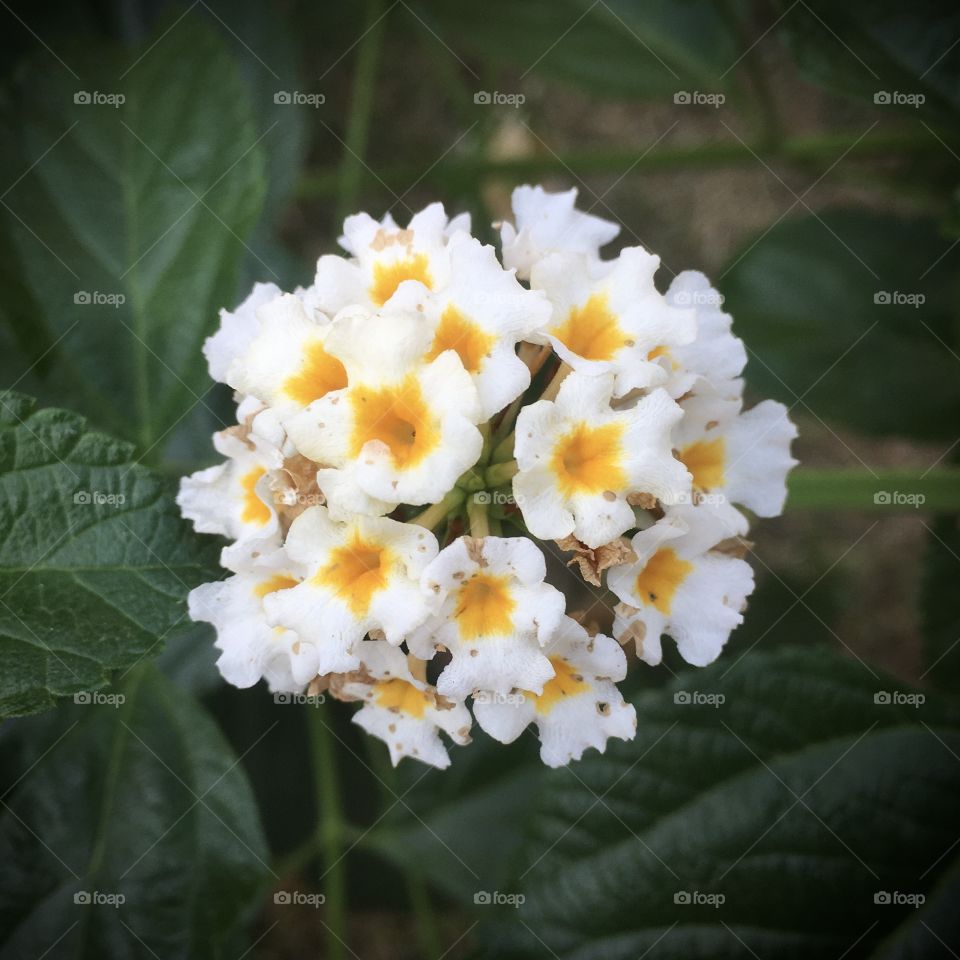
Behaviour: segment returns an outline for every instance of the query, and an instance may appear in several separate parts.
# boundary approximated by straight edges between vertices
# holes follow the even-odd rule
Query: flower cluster
[[[627,675],[628,654],[657,665],[667,635],[691,665],[714,661],[742,614],[754,580],[744,555],[747,515],[773,516],[782,510],[794,428],[783,405],[768,401],[744,410],[742,373],[747,357],[717,294],[700,273],[682,272],[662,294],[654,283],[660,260],[640,247],[626,247],[614,259],[601,259],[600,248],[618,235],[617,225],[576,209],[576,194],[520,186],[513,195],[514,222],[500,225],[501,255],[472,236],[468,217],[448,219],[441,204],[430,205],[401,229],[391,217],[349,216],[339,242],[349,256],[322,255],[312,286],[289,293],[262,283],[221,324],[204,348],[212,377],[236,390],[239,423],[213,437],[223,462],[183,479],[177,503],[198,530],[230,538],[221,558],[229,576],[190,593],[189,615],[216,627],[219,669],[228,682],[363,701],[354,721],[387,744],[394,763],[406,755],[441,768],[450,762],[442,734],[457,744],[468,744],[473,719],[487,735],[507,744],[535,725],[544,762],[556,767],[636,732],[636,715],[615,685]],[[568,615],[564,595],[547,580],[547,557],[567,559],[609,602],[608,636]],[[561,563],[553,563],[553,578],[574,575]]]

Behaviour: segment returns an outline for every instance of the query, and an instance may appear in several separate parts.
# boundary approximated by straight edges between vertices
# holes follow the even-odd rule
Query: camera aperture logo
[[[278,91],[274,93],[273,102],[277,105],[309,106],[315,109],[324,104],[326,99],[325,94],[321,93],[310,93],[298,91]]]
[[[918,292],[886,291],[874,291],[873,301],[875,305],[909,306],[916,309],[924,305],[926,301],[925,294]]]
[[[75,705],[109,706],[117,709],[125,703],[126,699],[125,695],[121,693],[108,693],[101,691],[81,691],[73,694],[73,701]]]
[[[899,491],[884,491],[875,491],[873,499],[874,505],[887,506],[909,506],[916,509],[922,507],[926,500],[926,496],[921,493],[910,493]]]
[[[712,706],[711,707],[717,708],[726,703],[726,696],[721,693],[714,693],[698,691],[690,691],[682,690],[674,692],[673,699],[674,704],[679,705]]]
[[[714,893],[698,891],[678,891],[674,893],[673,899],[674,905],[689,906],[707,906],[717,909],[725,903],[726,899],[725,895],[721,893]]]
[[[897,891],[879,891],[874,893],[873,901],[875,905],[910,906],[917,908],[925,904],[926,898],[924,894],[920,893],[909,893]]]
[[[310,893],[298,891],[275,891],[273,897],[273,901],[275,905],[309,906],[315,909],[325,903],[325,895],[320,893]]]
[[[896,91],[878,91],[874,93],[873,99],[874,105],[887,105],[910,106],[916,109],[923,105],[927,99],[923,93],[911,93]]]
[[[275,705],[293,705],[318,707],[325,702],[325,695],[321,694],[307,694],[295,692],[275,692],[272,697]]]
[[[519,505],[523,502],[523,496],[516,497],[511,493],[500,490],[489,491],[483,490],[476,492],[473,496],[474,502],[480,505],[510,506]]]
[[[915,709],[924,705],[926,699],[925,694],[921,693],[898,691],[878,691],[874,693],[873,699],[874,705],[903,706],[909,706]]]
[[[697,91],[679,91],[674,93],[673,99],[674,105],[705,105],[714,107],[716,109],[723,105],[726,100],[725,94],[721,93],[712,93]]]
[[[498,891],[478,891],[474,893],[473,900],[475,905],[483,905],[510,906],[516,909],[525,904],[525,895],[518,893],[509,893]]]
[[[109,306],[115,309],[126,303],[126,296],[122,293],[107,293],[99,291],[75,291],[73,297],[73,305]]]
[[[93,106],[109,106],[117,109],[125,103],[126,99],[125,95],[121,93],[110,93],[98,91],[75,91],[73,98],[74,105]]]

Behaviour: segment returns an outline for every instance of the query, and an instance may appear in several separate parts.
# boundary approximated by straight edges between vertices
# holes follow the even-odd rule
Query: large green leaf
[[[3,758],[8,787],[0,817],[0,958],[41,957],[125,960],[129,958],[204,958],[240,956],[237,927],[256,899],[267,872],[266,848],[249,785],[228,744],[202,709],[150,665],[137,668],[123,685],[109,691],[115,702],[72,706],[47,716],[19,722],[13,737],[6,737]]]
[[[921,601],[924,632],[925,667],[924,678],[955,695],[960,694],[960,593],[957,589],[958,576],[960,576],[960,519],[956,514],[937,517],[928,530]]]
[[[881,110],[898,109],[894,94],[922,95],[926,102],[903,101],[899,108],[912,114],[935,115],[954,122],[960,101],[960,52],[952,44],[960,27],[960,14],[954,5],[935,0],[920,0],[906,5],[898,0],[859,0],[841,4],[828,0],[812,0],[798,4],[778,0],[782,15],[776,27],[803,73],[816,84],[871,105],[876,94],[889,93],[890,100],[877,104]]]
[[[537,0],[521,3],[499,0],[482,4],[451,4],[436,0],[421,0],[416,6],[421,28],[424,23],[462,56],[467,51],[482,60],[521,71],[520,79],[509,92],[523,92],[526,73],[533,72],[550,76],[605,95],[629,97],[671,96],[698,84],[703,92],[718,92],[726,86],[723,77],[740,56],[734,33],[715,4],[698,0],[613,0],[598,4],[580,0]]]
[[[221,307],[235,305],[237,277],[245,240],[259,213],[264,187],[261,139],[267,132],[254,126],[247,91],[221,38],[199,19],[189,17],[181,23],[163,23],[141,49],[125,54],[89,44],[64,52],[78,77],[63,69],[32,69],[7,110],[7,146],[22,148],[9,154],[3,168],[12,187],[4,199],[6,225],[20,270],[42,311],[33,326],[50,347],[47,396],[69,403],[157,456],[169,430],[192,411],[203,412],[204,395],[210,386],[200,348]]]
[[[20,394],[0,394],[0,662],[0,715],[29,713],[50,705],[55,698],[103,687],[111,670],[126,668],[145,656],[160,653],[165,635],[187,628],[185,593],[202,580],[217,578],[217,540],[197,537],[178,514],[166,483],[131,459],[131,447],[89,429],[83,418],[59,409],[32,410],[33,402]]]
[[[890,215],[849,211],[835,211],[782,221],[745,248],[720,277],[719,286],[751,355],[746,376],[762,395],[778,398],[801,414],[811,412],[824,420],[880,433],[953,440],[960,411],[960,380],[957,376],[960,336],[956,316],[956,274],[960,253],[926,221],[906,221]]]
[[[919,707],[896,702],[897,684],[824,648],[782,649],[682,674],[665,689],[642,695],[635,701],[640,729],[633,744],[617,744],[545,779],[535,822],[518,863],[517,878],[503,893],[523,893],[526,903],[501,915],[496,955],[613,960],[641,956],[650,949],[662,960],[760,956],[768,960],[821,956],[864,957],[914,909],[897,902],[900,895],[927,894],[947,869],[956,835],[955,798],[960,785],[960,732],[955,717],[929,699]],[[677,702],[677,693],[723,696],[720,705]],[[942,925],[933,929],[949,943],[957,931]]]

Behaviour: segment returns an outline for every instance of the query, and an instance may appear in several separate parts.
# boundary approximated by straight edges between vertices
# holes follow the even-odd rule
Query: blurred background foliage
[[[255,280],[308,285],[317,255],[333,249],[343,215],[359,209],[404,219],[433,199],[473,214],[475,234],[491,243],[516,183],[579,188],[582,207],[622,223],[621,243],[644,245],[662,255],[664,282],[681,269],[703,269],[722,293],[749,350],[749,394],[783,400],[801,427],[787,516],[757,525],[752,559],[759,586],[721,662],[691,676],[674,655],[659,671],[635,670],[626,684],[641,717],[639,739],[556,773],[540,768],[532,735],[506,749],[480,735],[446,773],[388,765],[380,745],[353,731],[347,709],[276,705],[265,692],[236,691],[218,681],[209,630],[184,624],[165,606],[138,607],[138,647],[102,657],[127,701],[119,711],[70,706],[0,727],[4,782],[0,814],[2,958],[40,956],[62,932],[53,956],[376,956],[751,957],[955,957],[960,743],[954,699],[960,667],[958,421],[960,410],[960,12],[949,2],[876,0],[532,0],[475,4],[406,0],[342,4],[213,0],[55,3],[2,4],[1,381],[134,445],[70,464],[83,471],[138,460],[155,472],[123,482],[164,485],[214,460],[209,434],[232,421],[230,392],[210,383],[199,348],[221,309],[237,303]],[[75,419],[35,418],[19,405],[2,436],[7,471],[15,433],[38,456],[88,429]],[[50,638],[65,618],[120,648],[129,629],[79,601],[45,618],[3,606]],[[185,533],[165,514],[160,552],[183,586],[216,574],[207,542],[184,561]],[[555,562],[555,580],[603,626],[606,599]],[[75,913],[74,891],[126,890],[126,908]],[[71,691],[46,681],[41,701],[25,703],[8,671],[5,713],[25,713]],[[726,890],[724,910],[675,905],[675,891]],[[924,710],[874,704],[876,692],[922,688]],[[727,708],[677,706],[673,693],[692,689],[725,693]],[[523,909],[475,907],[478,890],[525,893]],[[873,904],[884,889],[926,893],[924,910]],[[322,909],[273,904],[275,890],[324,892]],[[75,103],[78,90],[125,95],[123,107]],[[118,307],[74,302],[78,290],[124,295]],[[279,92],[324,95],[318,107],[277,102]],[[883,492],[927,497],[921,508],[875,500]],[[475,102],[482,91],[525,98],[518,107]],[[683,102],[683,94],[723,95],[720,106]],[[4,554],[4,572],[16,586],[19,558]],[[113,604],[140,600],[133,584]],[[149,644],[157,665],[136,665]]]

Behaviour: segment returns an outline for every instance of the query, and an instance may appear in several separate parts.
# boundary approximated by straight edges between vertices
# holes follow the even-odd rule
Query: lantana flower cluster
[[[323,255],[311,287],[288,292],[259,283],[204,344],[211,376],[236,390],[238,424],[213,436],[222,462],[183,479],[177,502],[198,531],[229,537],[221,562],[230,575],[189,594],[190,616],[215,626],[221,675],[238,688],[265,681],[272,691],[321,694],[362,704],[353,720],[387,745],[393,764],[408,756],[441,768],[451,763],[446,742],[468,744],[474,720],[488,736],[507,744],[536,727],[545,764],[559,766],[636,732],[636,713],[618,689],[632,658],[658,665],[665,635],[694,666],[711,663],[739,623],[754,582],[746,553],[747,514],[769,517],[783,510],[794,428],[783,405],[768,400],[744,410],[742,373],[747,357],[716,292],[700,272],[679,273],[663,294],[654,283],[660,258],[635,245],[606,260],[599,249],[617,237],[618,225],[575,208],[576,193],[523,186],[513,193],[514,222],[500,224],[500,253],[472,236],[469,216],[448,219],[441,204],[431,204],[401,228],[391,217],[350,216],[339,241],[347,256]],[[566,607],[570,577],[578,577],[610,612],[604,631]]]

